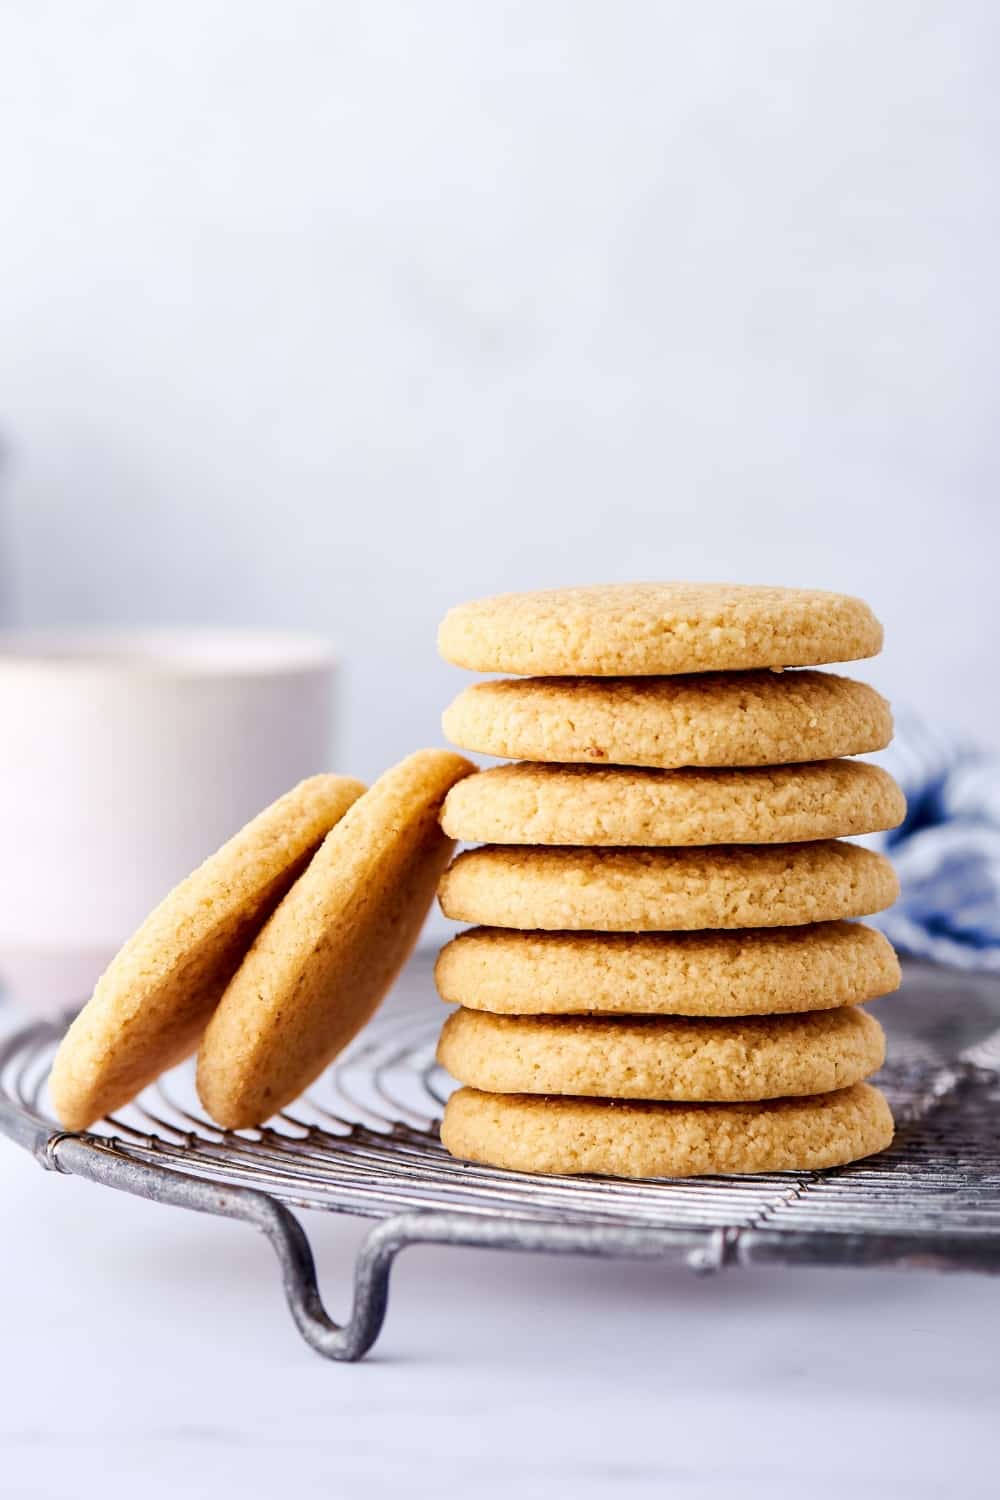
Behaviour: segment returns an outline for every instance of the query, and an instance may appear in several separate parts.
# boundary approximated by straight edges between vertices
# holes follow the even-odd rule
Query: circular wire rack
[[[440,1145],[437,1123],[452,1083],[433,1060],[443,1009],[433,996],[428,966],[419,960],[408,972],[394,999],[308,1093],[258,1130],[222,1131],[198,1104],[190,1063],[174,1069],[122,1111],[81,1135],[60,1131],[48,1105],[45,1081],[66,1021],[37,1023],[17,1030],[0,1046],[0,1130],[31,1150],[43,1165],[159,1201],[246,1220],[267,1234],[278,1254],[291,1313],[306,1341],[329,1358],[356,1359],[373,1344],[385,1316],[391,1260],[407,1244],[434,1242],[515,1250],[649,1258],[708,1272],[731,1264],[915,1265],[1000,1271],[1000,1140],[995,1126],[1000,1100],[1000,1005],[995,987],[926,970],[910,970],[904,992],[878,1007],[890,1037],[890,1063],[877,1080],[891,1100],[899,1129],[893,1147],[873,1159],[832,1171],[636,1182],[600,1177],[553,1177],[503,1171],[453,1160]],[[358,1253],[352,1314],[341,1326],[323,1308],[307,1238],[292,1209],[363,1215],[379,1221]]]

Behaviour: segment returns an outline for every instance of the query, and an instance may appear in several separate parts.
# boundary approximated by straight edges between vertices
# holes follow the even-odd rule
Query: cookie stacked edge
[[[475,925],[443,948],[435,975],[443,999],[462,1007],[445,1022],[438,1058],[463,1085],[447,1104],[441,1139],[457,1157],[526,1171],[646,1177],[827,1167],[868,1155],[890,1143],[893,1126],[887,1103],[865,1080],[882,1065],[885,1037],[859,1005],[898,987],[899,963],[882,934],[853,920],[891,905],[898,888],[889,862],[843,838],[897,826],[906,811],[901,791],[883,770],[849,758],[885,747],[893,731],[888,704],[867,685],[813,666],[875,654],[882,630],[865,604],[842,594],[720,585],[650,584],[503,596],[454,609],[442,624],[438,642],[445,659],[473,670],[523,674],[466,688],[444,714],[445,733],[461,748],[516,761],[463,779],[445,798],[441,827],[450,838],[473,844],[443,875],[438,895],[445,915]]]

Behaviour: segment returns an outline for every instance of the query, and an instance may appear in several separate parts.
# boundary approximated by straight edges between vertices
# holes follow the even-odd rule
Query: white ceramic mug
[[[264,806],[305,776],[330,768],[333,656],[328,643],[303,637],[240,631],[0,633],[0,982],[22,1003],[46,1010],[81,1002],[119,945],[172,886]]]

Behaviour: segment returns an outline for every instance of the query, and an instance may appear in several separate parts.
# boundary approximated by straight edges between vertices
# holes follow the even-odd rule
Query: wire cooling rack
[[[658,1260],[702,1272],[763,1264],[918,1266],[999,1272],[1000,1259],[1000,985],[920,967],[909,968],[903,991],[876,1006],[890,1036],[890,1063],[878,1080],[892,1101],[899,1129],[891,1149],[858,1165],[833,1171],[637,1182],[603,1178],[558,1178],[498,1171],[452,1160],[439,1144],[437,1125],[450,1082],[434,1063],[434,1045],[445,1011],[433,994],[428,963],[418,959],[407,972],[391,1003],[308,1094],[262,1129],[228,1133],[211,1124],[199,1107],[189,1063],[172,1071],[128,1108],[82,1135],[59,1131],[48,1105],[45,1080],[65,1022],[43,1022],[17,1029],[0,1047],[0,1131],[33,1152],[41,1165],[157,1201],[246,1221],[267,1235],[278,1256],[290,1312],[305,1341],[328,1359],[357,1360],[373,1345],[385,1318],[391,1262],[408,1245],[427,1243]],[[323,1308],[308,1239],[292,1208],[369,1216],[378,1221],[358,1252],[352,1310],[346,1324],[336,1325]]]

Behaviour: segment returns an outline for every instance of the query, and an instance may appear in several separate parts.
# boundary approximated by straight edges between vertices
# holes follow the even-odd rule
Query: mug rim
[[[52,627],[0,629],[0,670],[35,671],[76,676],[85,672],[124,677],[151,676],[190,679],[286,675],[333,668],[338,656],[330,639],[302,632],[233,626],[162,626],[122,627],[60,626]]]

